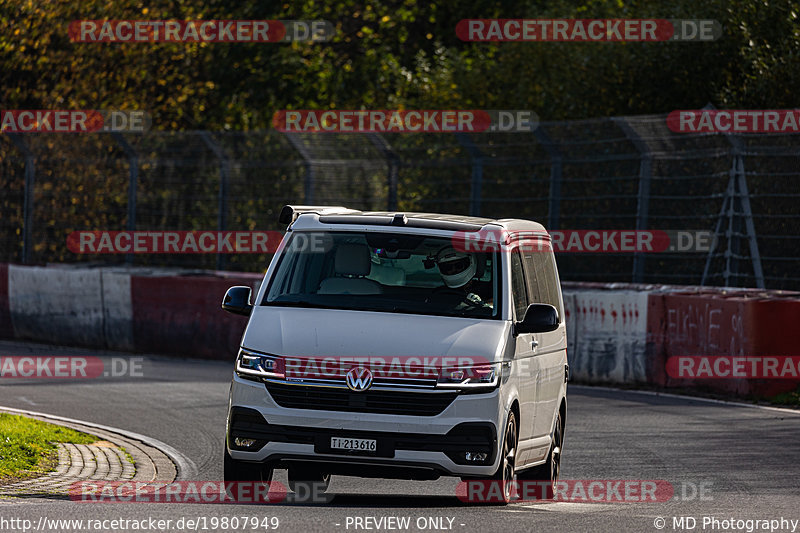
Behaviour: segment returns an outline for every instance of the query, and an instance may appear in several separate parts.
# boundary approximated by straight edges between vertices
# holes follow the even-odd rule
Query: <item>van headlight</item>
[[[502,363],[491,363],[462,367],[446,368],[441,371],[438,377],[436,386],[437,388],[458,389],[495,388],[498,384],[500,379]]]
[[[243,377],[261,377],[277,379],[285,379],[285,366],[282,358],[277,356],[262,354],[251,352],[244,349],[240,349],[236,363],[236,373]]]

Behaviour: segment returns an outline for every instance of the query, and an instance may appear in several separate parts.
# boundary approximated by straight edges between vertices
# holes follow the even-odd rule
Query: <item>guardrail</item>
[[[577,381],[592,384],[637,385],[714,391],[741,396],[771,396],[796,389],[800,379],[759,379],[740,377],[721,379],[676,379],[665,371],[670,356],[725,356],[748,357],[797,356],[800,340],[800,292],[636,284],[564,282],[563,286],[571,378]],[[40,267],[0,264],[0,337],[26,339],[48,343],[233,361],[247,320],[224,312],[219,307],[227,287],[246,284],[257,291],[262,274],[120,267],[89,268],[72,265]]]

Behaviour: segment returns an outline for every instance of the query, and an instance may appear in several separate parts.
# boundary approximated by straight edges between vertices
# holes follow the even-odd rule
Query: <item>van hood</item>
[[[304,308],[285,308],[269,306],[255,306],[242,341],[243,348],[276,355],[306,357],[344,356],[421,357],[475,357],[501,361],[510,326],[507,321],[393,313]]]

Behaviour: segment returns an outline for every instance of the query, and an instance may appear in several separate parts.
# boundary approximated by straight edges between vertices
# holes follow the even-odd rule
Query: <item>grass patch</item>
[[[54,459],[57,447],[55,443],[64,443],[87,444],[97,441],[96,437],[71,429],[18,415],[0,413],[0,481],[5,481],[24,478],[43,473],[53,470],[58,462]]]
[[[794,406],[800,407],[800,385],[798,388],[793,391],[781,393],[773,397],[769,400],[771,404],[775,405]]]

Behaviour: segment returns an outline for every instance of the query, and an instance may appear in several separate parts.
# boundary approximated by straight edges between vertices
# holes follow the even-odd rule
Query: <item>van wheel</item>
[[[231,457],[227,449],[227,442],[224,448],[223,478],[225,482],[253,482],[270,483],[273,476],[273,469],[265,463],[256,463],[236,460]]]
[[[549,452],[545,463],[532,468],[519,474],[520,479],[528,480],[549,481],[549,484],[543,486],[541,497],[543,499],[553,499],[556,487],[560,474],[560,465],[563,443],[563,429],[560,411],[557,415]]]
[[[313,466],[301,465],[293,465],[288,468],[287,474],[289,487],[294,493],[315,494],[324,493],[329,487],[331,479],[331,474],[323,472]]]
[[[517,441],[517,433],[516,418],[514,412],[510,410],[503,438],[501,461],[497,471],[492,477],[493,482],[499,483],[502,500],[491,502],[503,505],[508,504],[511,500],[517,496],[517,475],[515,469],[516,463]]]

